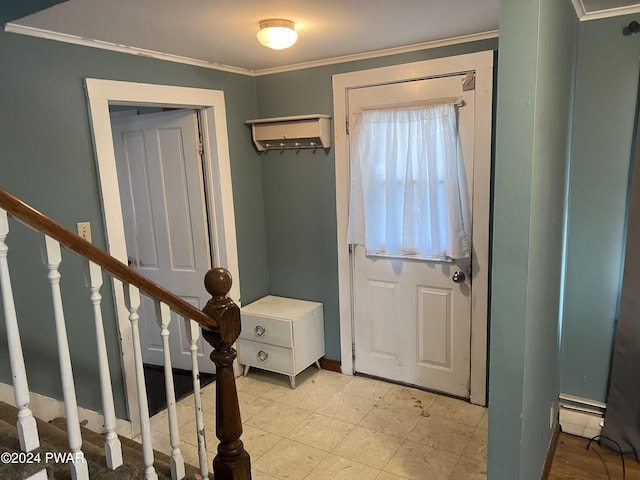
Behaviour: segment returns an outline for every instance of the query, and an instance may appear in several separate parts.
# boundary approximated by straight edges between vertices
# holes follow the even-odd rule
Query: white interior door
[[[367,256],[362,246],[354,246],[351,253],[354,354],[355,371],[468,398],[470,393],[471,326],[471,285],[468,279],[456,284],[451,277],[460,269],[450,262]],[[348,93],[348,114],[351,125],[359,111],[372,107],[419,104],[433,99],[460,97],[464,99],[464,106],[458,108],[458,123],[462,144],[469,196],[473,198],[473,169],[474,89],[463,90],[464,74],[445,77],[350,89]]]
[[[178,110],[151,114],[120,117],[112,119],[112,128],[119,186],[121,196],[127,253],[131,266],[200,310],[209,298],[204,288],[203,279],[212,263],[208,229],[197,115],[194,110]],[[153,301],[145,297],[140,309],[140,325],[144,364],[163,365],[162,343]],[[183,319],[172,312],[169,336],[173,368],[191,370],[191,356]],[[212,348],[200,337],[199,342],[199,369],[213,374],[215,368],[209,357]]]

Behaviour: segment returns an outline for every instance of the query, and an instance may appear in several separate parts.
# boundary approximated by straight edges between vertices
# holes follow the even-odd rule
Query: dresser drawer
[[[293,350],[292,349],[275,346],[243,339],[239,339],[237,344],[238,360],[241,364],[252,366],[279,373],[293,374],[294,370]]]
[[[292,330],[291,321],[242,313],[242,330],[239,338],[271,345],[293,348]]]

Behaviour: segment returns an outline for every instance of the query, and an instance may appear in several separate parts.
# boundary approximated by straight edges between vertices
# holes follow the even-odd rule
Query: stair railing
[[[138,323],[141,294],[155,300],[157,320],[160,327],[165,361],[165,373],[171,452],[171,475],[173,480],[179,480],[185,477],[184,461],[179,447],[178,424],[168,342],[171,311],[185,318],[191,349],[200,475],[208,479],[208,465],[196,346],[200,325],[204,337],[214,348],[211,358],[216,366],[216,435],[219,440],[217,454],[212,462],[215,480],[251,480],[250,459],[241,441],[242,427],[233,364],[236,354],[232,346],[240,334],[240,308],[227,296],[231,286],[231,274],[223,268],[211,269],[204,278],[205,289],[213,296],[201,311],[0,188],[0,282],[16,406],[19,410],[17,425],[21,451],[28,452],[40,446],[36,423],[30,407],[30,397],[9,270],[7,238],[9,234],[9,218],[19,221],[42,234],[42,253],[51,288],[69,444],[74,459],[70,465],[72,479],[89,479],[89,473],[81,451],[82,441],[60,286],[61,246],[81,256],[85,263],[85,279],[93,306],[105,432],[105,454],[107,467],[114,470],[122,464],[121,444],[115,431],[116,419],[102,318],[100,291],[103,271],[121,281],[132,330],[145,479],[158,479],[155,469]]]

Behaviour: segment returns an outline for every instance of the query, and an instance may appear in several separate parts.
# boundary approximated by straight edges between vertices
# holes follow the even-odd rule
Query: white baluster
[[[149,414],[147,400],[147,395],[144,377],[139,329],[139,319],[138,310],[140,306],[140,294],[138,288],[128,284],[124,284],[124,290],[126,307],[129,311],[129,318],[132,328],[132,336],[134,351],[134,357],[138,398],[138,405],[140,416],[143,457],[143,461],[145,465],[145,480],[157,480],[158,478],[153,465],[154,460],[151,436]]]
[[[30,408],[30,397],[17,319],[7,258],[8,254],[8,247],[5,242],[9,229],[7,212],[0,208],[0,284],[2,295],[11,370],[13,379],[15,404],[19,410],[16,427],[18,431],[21,451],[28,452],[40,446],[36,422]]]
[[[169,343],[169,332],[168,327],[171,320],[171,311],[167,305],[157,300],[155,302],[156,318],[161,330],[161,334],[164,358],[164,366],[165,382],[168,416],[170,444],[172,449],[171,456],[171,474],[173,480],[179,480],[185,477],[185,473],[184,461],[179,446],[180,442],[179,437],[179,425],[177,416],[174,385],[172,373],[171,353]]]
[[[51,288],[58,349],[60,368],[69,445],[73,458],[70,466],[72,479],[88,479],[88,468],[82,450],[82,440],[77,409],[77,403],[67,335],[60,286],[60,280],[61,276],[58,270],[61,260],[60,243],[45,235],[42,250],[43,261],[49,271],[48,276]]]
[[[208,456],[206,448],[206,440],[203,411],[202,406],[200,378],[198,362],[198,347],[197,343],[200,335],[200,327],[196,322],[190,319],[184,318],[184,323],[190,346],[190,351],[192,363],[192,370],[195,410],[200,472],[203,478],[208,478]]]
[[[104,424],[106,432],[105,445],[105,453],[107,468],[114,470],[123,463],[122,456],[121,443],[115,431],[116,427],[116,419],[106,345],[101,308],[101,298],[100,289],[103,284],[102,271],[100,267],[92,262],[85,260],[85,282],[91,293],[90,299],[93,304],[98,358],[103,410]]]

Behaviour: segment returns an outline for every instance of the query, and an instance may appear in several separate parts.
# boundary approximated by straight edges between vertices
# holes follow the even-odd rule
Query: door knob
[[[458,283],[463,283],[466,277],[465,274],[461,271],[456,271],[452,276],[452,278],[453,282]]]

